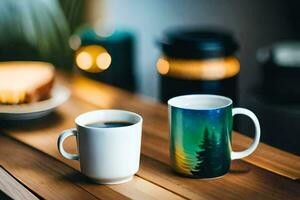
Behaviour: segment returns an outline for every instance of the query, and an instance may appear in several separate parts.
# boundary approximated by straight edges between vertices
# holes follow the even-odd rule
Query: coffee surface
[[[92,123],[86,124],[86,126],[96,128],[108,128],[123,127],[133,125],[133,123],[124,121],[96,121],[98,122],[94,122]]]

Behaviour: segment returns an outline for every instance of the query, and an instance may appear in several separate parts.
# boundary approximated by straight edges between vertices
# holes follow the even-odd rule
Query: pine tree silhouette
[[[217,133],[213,132],[209,133],[207,127],[204,131],[203,141],[199,146],[199,151],[196,152],[197,156],[196,157],[198,162],[195,168],[190,172],[196,177],[206,178],[219,176],[224,174],[227,172],[229,165],[229,160],[228,149],[226,139],[228,133],[223,128],[221,133]],[[218,138],[217,134],[221,134]]]
[[[210,159],[211,143],[209,139],[209,132],[207,128],[204,130],[204,134],[202,144],[199,145],[199,151],[197,151],[197,155],[196,157],[198,162],[194,170],[191,171],[192,174],[196,177],[205,177],[210,174],[211,170],[210,163]]]

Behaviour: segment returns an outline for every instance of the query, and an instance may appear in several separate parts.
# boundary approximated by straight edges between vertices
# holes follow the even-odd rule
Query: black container
[[[226,96],[232,99],[237,106],[238,96],[237,92],[238,88],[238,75],[240,68],[239,60],[234,55],[234,54],[238,48],[238,46],[231,34],[223,30],[193,29],[195,30],[176,30],[169,32],[161,43],[163,55],[157,62],[157,69],[160,74],[161,85],[160,88],[160,97],[161,101],[165,102],[172,97],[187,94],[214,94]]]
[[[270,46],[259,49],[257,53],[257,59],[260,64],[262,72],[262,89],[264,94],[266,98],[272,99],[273,102],[284,103],[288,103],[292,102],[299,103],[300,101],[300,92],[299,88],[300,84],[300,40],[295,40],[293,41],[284,41],[276,43]]]
[[[300,103],[286,103],[278,102],[277,98],[274,97],[272,98],[267,97],[263,91],[258,88],[254,87],[247,91],[246,98],[245,105],[256,114],[260,122],[262,135],[260,141],[292,153],[296,154],[300,157],[300,147],[299,143],[300,139],[300,128],[299,124],[300,120]],[[238,131],[251,137],[254,130],[252,124],[248,122],[249,123],[243,123],[239,126],[243,128]]]

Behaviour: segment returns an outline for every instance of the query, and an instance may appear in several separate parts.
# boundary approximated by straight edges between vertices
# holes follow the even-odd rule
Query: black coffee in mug
[[[92,123],[86,124],[86,126],[96,128],[110,128],[123,127],[133,125],[133,123],[124,121],[96,121],[98,122],[94,122]]]

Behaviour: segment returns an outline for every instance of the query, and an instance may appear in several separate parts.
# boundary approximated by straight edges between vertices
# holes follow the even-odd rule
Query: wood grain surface
[[[11,175],[1,166],[0,167],[0,191],[1,191],[6,194],[9,198],[17,200],[34,200],[39,199],[33,193],[21,184]],[[0,198],[1,200],[1,196]]]
[[[264,144],[260,144],[258,150],[244,161],[239,160],[233,162],[229,173],[218,179],[204,180],[185,178],[174,173],[169,165],[168,140],[167,109],[165,105],[156,103],[149,99],[137,96],[113,87],[76,78],[73,83],[73,95],[69,101],[57,109],[57,111],[44,118],[31,121],[14,123],[10,122],[1,122],[0,129],[8,135],[0,137],[0,163],[21,182],[43,197],[49,199],[59,199],[58,195],[64,191],[65,199],[78,198],[82,196],[90,198],[111,199],[131,198],[136,199],[299,199],[300,193],[300,183],[291,179],[299,179],[299,157],[290,154]],[[119,185],[106,186],[93,184],[79,173],[79,162],[63,159],[57,151],[56,142],[58,135],[65,129],[74,127],[74,118],[81,113],[100,108],[126,109],[141,114],[144,119],[142,145],[142,152],[140,169],[132,181]],[[236,132],[233,137],[235,150],[245,148],[249,145],[250,139]],[[76,145],[74,137],[66,140],[65,147],[69,152],[76,152]],[[52,187],[56,188],[57,183],[57,197],[52,192]],[[28,175],[25,169],[33,166]],[[14,138],[20,142],[7,138],[7,136]],[[15,149],[19,149],[18,154],[14,154]],[[18,155],[15,159],[12,155]],[[29,158],[24,161],[24,157]]]
[[[38,151],[5,136],[0,136],[0,161],[4,168],[20,182],[28,187],[42,198],[47,199],[97,199],[95,196],[88,192],[89,188],[94,186],[86,183],[86,179],[75,170],[52,158]],[[117,198],[124,199],[122,194],[111,191],[107,188],[96,185],[99,193],[108,194],[107,199],[113,199]],[[83,187],[87,184],[87,188]]]
[[[12,175],[22,183],[33,190],[37,194],[41,197],[47,199],[131,199],[155,199],[154,195],[158,195],[166,199],[182,199],[181,197],[136,176],[131,182],[119,185],[111,186],[107,186],[95,184],[90,180],[82,175],[76,170],[43,153],[18,142],[5,136],[0,136],[0,162]]]

